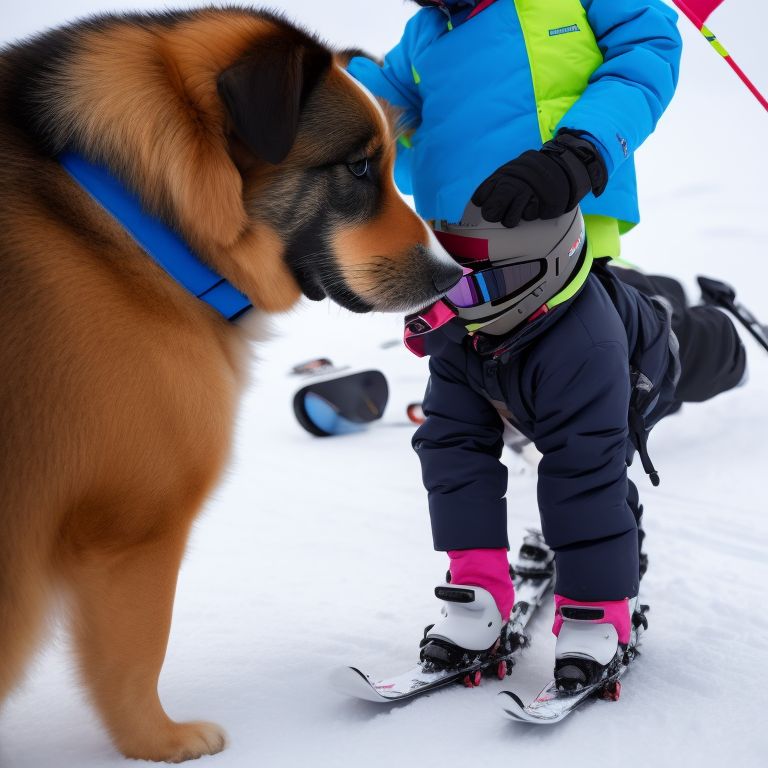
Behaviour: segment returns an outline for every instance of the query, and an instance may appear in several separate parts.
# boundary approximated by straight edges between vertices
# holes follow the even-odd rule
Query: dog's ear
[[[219,94],[226,108],[238,138],[257,156],[273,164],[280,163],[290,152],[297,134],[301,110],[308,97],[331,66],[332,60],[331,54],[319,46],[310,46],[282,40],[274,40],[265,43],[220,75],[217,82]]]

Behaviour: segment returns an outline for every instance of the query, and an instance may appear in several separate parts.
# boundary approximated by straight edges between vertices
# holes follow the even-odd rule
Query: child
[[[532,439],[542,455],[538,473],[538,497],[543,533],[556,559],[556,680],[567,690],[601,680],[628,641],[640,574],[638,523],[642,509],[626,468],[636,449],[653,480],[658,481],[644,445],[649,428],[684,400],[705,399],[738,383],[744,373],[744,353],[732,324],[716,310],[687,307],[675,284],[607,269],[607,257],[619,257],[619,236],[639,221],[633,156],[668,105],[676,85],[681,45],[674,12],[658,0],[416,0],[421,7],[381,66],[362,56],[351,60],[348,70],[376,95],[401,109],[410,147],[400,155],[397,182],[414,196],[418,213],[433,221],[446,248],[474,269],[443,303],[413,318],[407,333],[430,356],[430,380],[424,402],[425,421],[413,438],[428,493],[435,549],[448,551],[452,583],[475,587],[475,600],[489,602],[494,611],[453,611],[428,634],[421,656],[448,665],[465,651],[491,649],[515,602],[507,561],[506,470],[500,460],[505,420]],[[669,324],[683,333],[681,356]],[[579,205],[584,213],[585,247]]]

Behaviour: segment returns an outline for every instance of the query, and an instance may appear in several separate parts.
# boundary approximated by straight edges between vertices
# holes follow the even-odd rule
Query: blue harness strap
[[[173,278],[192,294],[212,307],[230,322],[253,307],[248,298],[206,265],[194,254],[180,236],[158,219],[144,211],[138,198],[130,191],[107,169],[94,163],[75,153],[67,152],[59,156],[59,160],[70,176],[125,228],[144,251]]]

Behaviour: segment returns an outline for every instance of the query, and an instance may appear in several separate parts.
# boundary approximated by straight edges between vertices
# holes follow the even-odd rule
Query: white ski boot
[[[606,617],[606,609],[595,605],[562,605],[559,609],[563,622],[557,638],[554,677],[558,690],[572,692],[597,684],[608,678],[618,670],[627,648],[627,643],[619,643],[619,632],[615,623],[597,623]],[[638,599],[634,598],[627,602],[627,616],[618,617],[622,624],[626,622],[624,631],[629,632],[633,622],[639,620],[645,622],[644,613],[636,611]]]
[[[443,618],[433,625],[426,628],[420,654],[421,661],[446,669],[465,665],[475,657],[482,659],[495,653],[504,639],[503,632],[506,626],[491,594],[484,589],[474,586],[444,584],[435,588],[435,595],[444,602],[441,611]]]

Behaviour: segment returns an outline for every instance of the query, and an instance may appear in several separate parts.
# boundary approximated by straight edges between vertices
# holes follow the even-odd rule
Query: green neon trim
[[[447,27],[449,31],[453,31],[454,27],[452,23],[453,22],[449,20],[447,23]]]
[[[587,253],[581,268],[577,274],[565,288],[546,303],[547,310],[551,310],[557,306],[573,298],[585,283],[590,273],[593,262],[592,248],[588,240],[587,245]]]
[[[619,232],[621,236],[627,233],[637,226],[637,222],[630,222],[622,220],[618,220],[619,226]]]
[[[419,85],[421,81],[421,78],[414,65],[412,63],[411,70],[414,82],[417,85]]]
[[[516,8],[522,31],[531,73],[535,101],[537,108],[537,118],[542,142],[545,142],[552,138],[553,132],[547,130],[543,116],[543,112],[539,97],[540,93],[540,88],[538,80],[536,63],[533,54],[533,45],[531,41],[522,7],[523,3],[514,0],[514,4]]]
[[[586,89],[591,75],[603,62],[603,57],[589,23],[581,0],[514,0],[523,35],[530,69],[540,135],[543,143],[551,139],[561,119]],[[561,30],[569,30],[569,34],[550,34]]]
[[[718,41],[716,37],[707,27],[703,25],[700,30],[703,35],[710,43],[715,50],[723,57],[728,57],[729,53],[722,44]]]
[[[587,240],[591,243],[593,256],[595,258],[607,257],[618,258],[621,252],[620,233],[620,224],[616,218],[594,214],[585,214],[584,218]]]
[[[401,134],[398,139],[398,143],[406,149],[412,149],[413,145],[411,138],[406,134]]]
[[[584,263],[579,271],[566,286],[563,290],[547,302],[547,308],[551,309],[571,299],[585,283],[595,258],[610,258],[617,262],[621,261],[620,256],[620,228],[621,222],[613,218],[599,215],[584,215],[587,244],[587,252]],[[629,268],[634,268],[629,262],[625,262]]]

